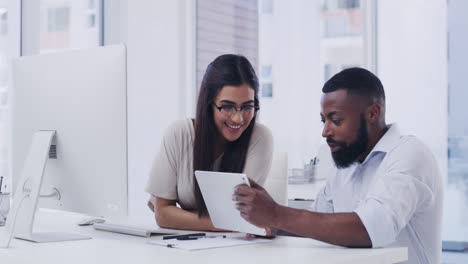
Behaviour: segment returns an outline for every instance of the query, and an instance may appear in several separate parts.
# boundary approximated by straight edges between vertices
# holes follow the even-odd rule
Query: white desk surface
[[[277,237],[270,243],[231,247],[194,251],[187,251],[147,244],[147,240],[160,239],[160,235],[147,238],[125,235],[95,230],[91,227],[80,227],[75,224],[84,217],[78,214],[47,210],[40,210],[37,217],[37,231],[56,231],[75,232],[89,235],[94,238],[88,240],[46,243],[35,243],[14,239],[8,249],[0,249],[0,262],[9,264],[22,263],[65,263],[69,264],[108,263],[142,264],[149,263],[193,264],[222,263],[234,263],[238,264],[251,263],[292,263],[296,264],[307,263],[393,263],[407,260],[407,248],[366,249],[351,249],[332,246],[312,239],[288,237]]]

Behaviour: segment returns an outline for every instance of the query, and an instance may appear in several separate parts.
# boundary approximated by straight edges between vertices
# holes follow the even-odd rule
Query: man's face
[[[322,135],[327,141],[332,153],[333,158],[337,167],[341,168],[345,168],[355,162],[366,152],[368,141],[367,122],[364,115],[365,104],[360,98],[347,95],[347,90],[341,89],[333,92],[323,94],[321,101],[321,118],[324,125]]]

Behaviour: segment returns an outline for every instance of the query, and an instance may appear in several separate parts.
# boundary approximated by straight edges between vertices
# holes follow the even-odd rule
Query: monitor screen
[[[41,130],[56,130],[53,152],[47,161],[42,183],[41,194],[48,197],[40,198],[39,207],[43,207],[83,213],[96,216],[110,217],[127,215],[127,123],[126,54],[124,46],[118,45],[79,50],[71,50],[34,56],[26,56],[15,60],[13,66],[12,144],[13,191],[21,173],[34,132]]]

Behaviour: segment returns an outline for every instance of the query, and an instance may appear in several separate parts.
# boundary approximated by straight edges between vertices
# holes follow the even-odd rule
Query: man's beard
[[[360,126],[358,130],[358,135],[356,140],[350,144],[346,144],[345,142],[336,141],[330,138],[327,138],[327,142],[337,144],[340,148],[337,152],[332,152],[332,156],[335,163],[338,168],[347,168],[352,164],[357,161],[360,156],[365,153],[367,147],[368,141],[368,137],[367,126],[366,121],[363,115],[361,115],[360,120]]]

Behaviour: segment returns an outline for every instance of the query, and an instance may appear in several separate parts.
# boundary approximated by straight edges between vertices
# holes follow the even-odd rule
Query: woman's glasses
[[[242,115],[242,117],[246,119],[248,118],[252,118],[260,108],[258,106],[250,105],[245,105],[239,108],[238,108],[233,105],[223,105],[219,106],[214,103],[213,104],[219,111],[221,113],[226,117],[228,118],[232,118],[239,110]]]

